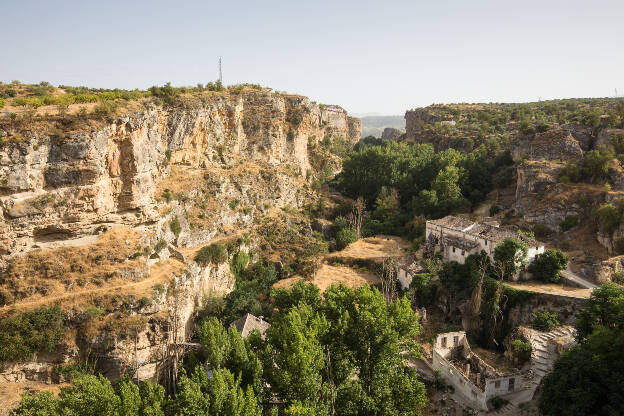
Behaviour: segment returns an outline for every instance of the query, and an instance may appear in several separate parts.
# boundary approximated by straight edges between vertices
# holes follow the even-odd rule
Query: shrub
[[[533,274],[534,277],[545,282],[558,282],[561,277],[560,273],[567,267],[568,261],[568,257],[562,252],[558,250],[546,250],[545,252],[537,255],[535,259],[528,268],[528,271]]]
[[[593,217],[597,224],[598,228],[601,233],[610,235],[616,230],[620,223],[621,217],[619,211],[616,207],[611,204],[602,204],[602,205],[593,212]]]
[[[344,228],[336,233],[336,241],[337,249],[340,250],[344,249],[349,244],[356,241],[357,239],[355,230],[348,228]]]
[[[161,240],[158,241],[154,247],[154,252],[157,253],[158,253],[164,249],[167,245],[166,241],[165,241],[161,239]]]
[[[490,406],[495,410],[498,410],[509,403],[509,401],[499,396],[492,397],[489,401]]]
[[[242,251],[238,251],[232,258],[230,264],[230,270],[234,276],[239,277],[244,269],[246,268],[249,262],[249,256],[246,252]]]
[[[519,362],[522,363],[529,361],[531,357],[531,353],[532,349],[531,344],[528,342],[519,339],[512,341],[512,346],[513,352],[515,357],[517,357]]]
[[[501,210],[500,206],[496,205],[492,205],[489,210],[489,215],[492,216],[493,216],[500,212]]]
[[[174,217],[170,223],[170,228],[171,230],[174,234],[176,238],[178,238],[181,232],[181,226],[179,221],[177,217]]]
[[[240,202],[238,199],[234,199],[230,201],[229,204],[230,209],[234,210],[235,209],[239,206]]]
[[[347,221],[345,217],[343,216],[338,216],[334,219],[333,224],[333,226],[336,231],[341,230],[346,228],[349,226]]]
[[[533,328],[542,331],[549,331],[554,328],[560,324],[559,320],[559,316],[557,312],[543,311],[539,311],[532,314],[533,319],[532,324]]]
[[[198,263],[205,265],[212,263],[213,264],[218,264],[227,261],[228,255],[226,248],[222,244],[215,243],[203,247],[197,254],[194,259]]]
[[[562,221],[561,221],[559,225],[562,232],[565,232],[575,227],[579,224],[579,221],[578,216],[568,216]]]
[[[578,182],[582,180],[582,172],[580,168],[577,163],[570,162],[560,170],[559,175],[559,182]]]
[[[117,110],[118,106],[115,102],[103,102],[95,107],[93,110],[94,115],[99,118],[110,122],[113,121],[117,114]]]
[[[90,319],[103,315],[105,311],[101,308],[94,306],[89,306],[85,311],[89,319]]]
[[[0,97],[0,109],[1,109],[5,106],[6,102],[5,99]]]
[[[52,352],[57,346],[65,332],[64,321],[65,315],[59,306],[49,308],[43,307],[30,311],[17,314],[0,320],[0,362],[9,361],[20,361],[29,359],[37,351],[44,351]]]
[[[620,284],[624,284],[624,271],[619,271],[621,272],[616,272],[612,274],[611,279],[614,282]]]
[[[547,236],[550,235],[551,231],[548,227],[542,224],[535,224],[532,230],[534,234],[537,238],[542,238]]]

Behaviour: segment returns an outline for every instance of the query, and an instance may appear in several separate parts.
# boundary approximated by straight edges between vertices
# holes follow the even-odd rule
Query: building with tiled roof
[[[529,263],[534,260],[536,255],[544,252],[545,248],[543,244],[523,234],[510,230],[503,229],[491,221],[479,223],[474,222],[464,218],[453,216],[447,216],[437,220],[426,221],[426,244],[433,248],[433,251],[442,253],[444,261],[456,261],[463,264],[468,256],[472,254],[477,254],[484,250],[493,260],[495,247],[508,238],[514,238],[525,242],[529,246],[527,257]]]
[[[242,317],[232,323],[230,326],[235,328],[239,332],[241,333],[242,338],[246,338],[254,329],[258,330],[263,339],[266,331],[270,326],[270,324],[262,319],[262,317],[257,317],[251,314],[247,313]]]

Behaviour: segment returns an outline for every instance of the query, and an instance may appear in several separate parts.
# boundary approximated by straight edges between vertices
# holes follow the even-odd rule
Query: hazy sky
[[[624,96],[624,0],[525,0],[331,1],[234,1],[190,1],[0,0],[0,81],[17,79],[26,82],[48,81],[54,84],[86,85],[96,87],[145,88],[155,84],[193,85],[217,79],[217,56],[223,55],[224,84],[250,82],[305,95],[322,103],[339,104],[355,113],[403,114],[406,109],[440,102],[517,101],[570,97],[613,96],[615,87]]]

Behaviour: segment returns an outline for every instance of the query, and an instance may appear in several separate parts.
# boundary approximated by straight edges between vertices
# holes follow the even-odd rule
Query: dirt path
[[[586,288],[587,289],[575,288],[553,284],[525,283],[505,283],[506,285],[519,290],[524,290],[532,292],[563,296],[582,299],[588,299],[591,295],[592,289]]]

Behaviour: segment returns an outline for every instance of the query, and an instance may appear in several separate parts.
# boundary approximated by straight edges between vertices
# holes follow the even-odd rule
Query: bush
[[[560,325],[558,313],[554,312],[546,311],[539,311],[532,314],[533,319],[532,324],[533,328],[542,331],[549,331],[556,327]]]
[[[519,362],[522,363],[529,361],[531,357],[531,353],[532,349],[531,344],[528,342],[518,339],[513,341],[512,342],[512,349],[515,357],[517,357]]]
[[[616,207],[611,204],[602,204],[602,205],[593,212],[593,217],[597,224],[598,228],[601,233],[611,235],[617,228],[620,224],[621,216],[619,211]]]
[[[174,217],[170,223],[170,228],[171,230],[174,234],[176,238],[178,238],[181,232],[181,226],[179,221],[177,217]]]
[[[94,306],[89,306],[85,311],[89,319],[92,319],[99,316],[103,315],[105,311],[101,308]]]
[[[65,315],[59,306],[49,308],[43,307],[30,311],[4,318],[0,320],[0,362],[11,361],[20,361],[30,359],[36,351],[45,351],[52,352],[57,346],[65,332],[64,321]]]
[[[247,266],[249,262],[249,256],[246,252],[242,251],[238,251],[232,258],[230,265],[231,273],[238,278],[242,272]]]
[[[501,210],[500,206],[496,205],[492,205],[489,210],[489,215],[492,216],[493,216],[500,212]]]
[[[5,99],[0,97],[0,109],[2,109],[6,104],[6,103]]]
[[[563,233],[575,227],[579,224],[579,221],[578,216],[567,216],[564,220],[560,222],[559,226]]]
[[[230,209],[234,210],[235,209],[239,206],[240,202],[238,199],[234,199],[230,201],[229,204]]]
[[[624,284],[624,271],[619,271],[621,272],[616,272],[612,274],[611,279],[614,282],[620,284]]]
[[[532,230],[536,238],[541,238],[546,237],[550,235],[551,231],[548,227],[542,224],[535,224]]]
[[[542,281],[555,283],[559,281],[561,277],[561,271],[567,267],[568,261],[568,257],[562,252],[558,250],[546,250],[544,253],[538,254],[527,270],[537,279]]]
[[[336,233],[336,245],[338,250],[341,250],[348,246],[348,244],[356,241],[357,239],[355,230],[348,228],[344,228]]]
[[[497,411],[498,410],[509,403],[509,401],[501,397],[497,396],[495,396],[489,400],[489,403],[492,408]]]
[[[227,261],[228,255],[226,248],[222,244],[214,243],[208,246],[204,246],[197,254],[194,259],[198,263],[205,265],[212,263],[213,264],[218,264]]]

